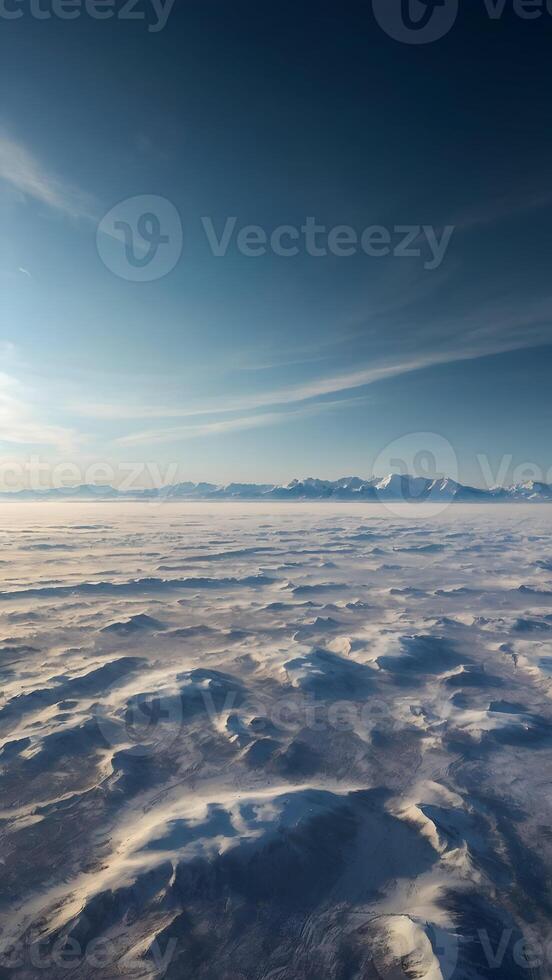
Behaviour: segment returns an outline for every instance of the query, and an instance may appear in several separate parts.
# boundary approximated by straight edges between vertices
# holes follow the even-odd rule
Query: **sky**
[[[426,10],[419,0],[409,0],[417,30],[404,25],[399,0],[333,1],[177,0],[174,6],[140,0],[101,10],[114,16],[97,19],[81,0],[3,0],[0,9],[0,475],[12,467],[14,481],[25,486],[38,460],[53,483],[119,480],[121,467],[143,464],[139,481],[283,482],[307,476],[381,475],[395,458],[415,473],[420,452],[449,447],[434,465],[451,465],[463,483],[509,482],[525,463],[544,475],[551,473],[552,369],[552,140],[551,12],[484,0]],[[432,30],[443,37],[424,37],[424,10]]]

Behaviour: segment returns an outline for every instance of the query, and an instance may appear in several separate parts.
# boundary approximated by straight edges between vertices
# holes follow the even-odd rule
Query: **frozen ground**
[[[376,505],[300,504],[4,504],[0,517],[0,856],[0,978],[181,978],[185,980],[371,980],[375,978],[543,978],[552,976],[552,507],[452,505],[437,518],[414,506],[390,512]]]

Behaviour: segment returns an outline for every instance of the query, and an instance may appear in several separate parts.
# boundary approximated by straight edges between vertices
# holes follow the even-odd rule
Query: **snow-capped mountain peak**
[[[0,493],[0,500],[38,500],[51,499],[110,500],[124,499],[143,500],[159,499],[180,500],[253,500],[257,499],[292,500],[389,501],[422,502],[426,500],[447,499],[456,502],[552,502],[552,485],[532,480],[507,487],[477,488],[462,484],[449,477],[430,478],[391,473],[384,477],[365,479],[358,477],[343,477],[333,481],[310,477],[292,480],[286,484],[227,483],[223,484],[183,482],[161,488],[120,491],[110,486],[88,485],[54,488],[40,491],[25,490]]]

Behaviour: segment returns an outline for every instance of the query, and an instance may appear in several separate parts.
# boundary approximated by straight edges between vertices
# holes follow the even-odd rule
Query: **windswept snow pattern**
[[[0,861],[0,978],[167,978],[171,980],[336,980],[552,977],[552,507],[454,505],[435,517],[416,504],[391,512],[376,504],[208,503],[93,503],[6,504],[0,517]]]

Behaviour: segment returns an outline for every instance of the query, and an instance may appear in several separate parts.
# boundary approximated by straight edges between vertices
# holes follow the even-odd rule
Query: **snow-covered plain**
[[[552,976],[552,507],[454,505],[434,517],[422,506],[270,503],[89,503],[5,504],[0,515],[0,791],[0,977],[189,978],[225,980],[370,980],[374,978],[543,978]]]

